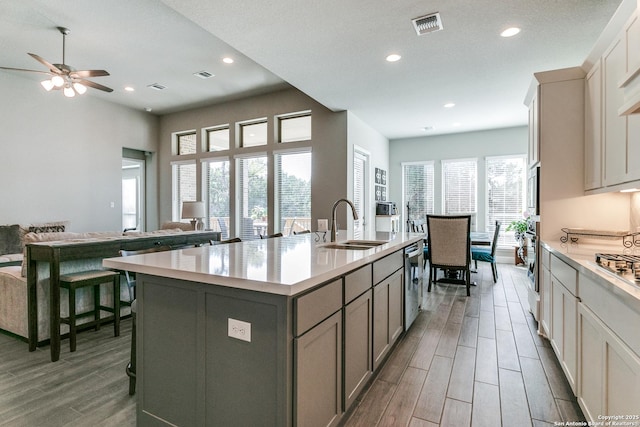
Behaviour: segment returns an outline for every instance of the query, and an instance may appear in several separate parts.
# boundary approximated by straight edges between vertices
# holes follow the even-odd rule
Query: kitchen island
[[[375,236],[380,245],[357,249],[346,249],[342,246],[316,242],[314,234],[194,248],[104,260],[104,267],[137,272],[138,425],[248,425],[257,426],[336,425],[383,362],[404,330],[403,302],[404,288],[404,248],[422,239],[422,235],[381,233]]]

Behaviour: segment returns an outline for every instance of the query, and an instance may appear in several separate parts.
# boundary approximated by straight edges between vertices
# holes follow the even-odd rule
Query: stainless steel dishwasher
[[[423,241],[421,240],[404,249],[405,260],[404,267],[405,299],[404,298],[405,330],[408,330],[416,318],[419,312],[422,296],[423,270]]]

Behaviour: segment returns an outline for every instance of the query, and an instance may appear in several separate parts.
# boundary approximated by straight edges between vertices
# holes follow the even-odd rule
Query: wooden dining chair
[[[438,282],[457,283],[466,285],[467,296],[470,296],[471,276],[470,266],[471,260],[470,231],[470,215],[451,216],[427,215],[427,227],[428,235],[427,239],[429,251],[429,263],[430,267],[428,291],[430,292],[432,284]],[[460,278],[448,276],[437,280],[438,269],[461,273]]]
[[[472,258],[475,264],[475,268],[477,271],[477,262],[480,261],[489,262],[491,265],[494,283],[497,283],[498,276],[497,267],[496,256],[495,256],[501,223],[496,220],[494,234],[491,246],[472,246],[471,249],[472,254]]]

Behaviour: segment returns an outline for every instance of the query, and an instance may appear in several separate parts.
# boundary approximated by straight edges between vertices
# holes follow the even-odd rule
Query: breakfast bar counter
[[[137,371],[138,425],[262,425],[266,426],[337,425],[356,398],[394,348],[394,344],[404,331],[404,248],[421,240],[423,235],[406,233],[383,233],[368,241],[360,241],[370,247],[316,242],[316,234],[310,234],[209,246],[125,257],[104,259],[104,267],[137,272]]]

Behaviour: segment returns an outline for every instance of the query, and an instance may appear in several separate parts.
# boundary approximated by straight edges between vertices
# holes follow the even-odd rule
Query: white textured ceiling
[[[281,88],[291,84],[333,110],[349,110],[390,139],[495,128],[526,124],[527,115],[523,100],[534,72],[581,65],[621,0],[431,0],[333,0],[313,1],[273,0],[266,2],[235,0],[0,0],[0,65],[36,69],[41,66],[25,53],[32,52],[57,63],[61,55],[61,36],[54,27],[61,25],[73,30],[67,41],[67,63],[78,68],[106,68],[112,75],[94,80],[116,89],[112,94],[91,93],[136,108],[152,107],[154,113],[161,114]],[[439,11],[445,30],[417,37],[410,22],[412,18]],[[499,32],[512,24],[522,28],[522,33],[510,39],[500,38]],[[217,75],[204,81],[191,74],[203,69]],[[232,55],[238,60],[230,67],[219,62],[222,56]],[[403,56],[399,62],[387,63],[384,56],[393,52]],[[153,91],[145,86],[157,82],[168,87],[164,92]],[[136,92],[124,93],[123,85],[135,85]],[[453,109],[442,108],[447,101],[457,104]],[[435,128],[427,133],[421,129],[428,126]]]

